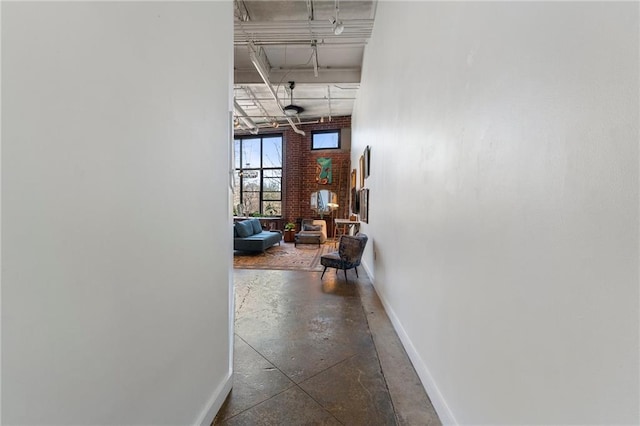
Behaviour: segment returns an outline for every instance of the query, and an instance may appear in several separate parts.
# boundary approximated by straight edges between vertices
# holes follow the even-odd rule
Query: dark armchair
[[[348,283],[347,272],[348,269],[355,269],[356,275],[358,278],[357,266],[361,265],[361,258],[368,239],[367,235],[361,233],[354,236],[343,235],[340,240],[339,243],[338,251],[326,254],[321,256],[321,263],[324,267],[324,268],[321,278],[322,279],[327,268],[332,268],[344,270],[345,279]]]

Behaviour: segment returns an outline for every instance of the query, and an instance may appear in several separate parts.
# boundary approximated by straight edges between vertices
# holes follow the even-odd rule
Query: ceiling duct
[[[293,104],[293,91],[295,87],[295,82],[293,81],[289,81],[290,103],[290,104],[284,107],[283,110],[285,114],[286,115],[292,117],[292,116],[296,116],[304,111],[304,108]]]

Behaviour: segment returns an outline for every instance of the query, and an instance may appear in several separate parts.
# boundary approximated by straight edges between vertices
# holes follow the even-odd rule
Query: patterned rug
[[[300,244],[296,247],[291,243],[281,242],[279,246],[277,245],[271,247],[264,252],[253,253],[234,251],[234,268],[243,269],[263,269],[286,270],[322,271],[324,267],[320,263],[320,255],[336,250],[329,241],[318,248],[318,244]]]

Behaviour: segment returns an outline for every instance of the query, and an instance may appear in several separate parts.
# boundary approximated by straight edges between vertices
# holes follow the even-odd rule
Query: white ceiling
[[[235,0],[234,51],[234,80],[235,114],[241,129],[257,131],[260,127],[270,127],[277,121],[280,126],[328,120],[336,116],[351,115],[354,101],[359,85],[364,48],[370,37],[375,16],[376,0],[344,0],[337,2],[332,0]],[[296,82],[293,92],[293,104],[302,107],[304,111],[288,120],[281,109],[291,103],[290,81]],[[336,36],[331,19],[336,17],[336,8],[338,19],[344,23],[344,31]],[[270,85],[265,83],[254,62],[258,63]]]

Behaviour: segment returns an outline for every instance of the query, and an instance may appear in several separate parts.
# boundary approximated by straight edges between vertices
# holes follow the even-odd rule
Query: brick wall
[[[296,126],[305,132],[305,136],[297,134],[289,126],[268,131],[261,130],[260,134],[277,133],[283,134],[284,150],[283,207],[283,220],[296,222],[304,218],[320,218],[310,207],[310,198],[312,192],[325,189],[335,192],[338,196],[339,207],[333,217],[348,218],[349,210],[348,203],[349,199],[350,159],[350,138],[351,116],[345,117],[335,117],[329,122]],[[338,130],[347,129],[342,133],[341,142],[341,149],[321,150],[311,151],[311,132],[317,130]],[[316,160],[321,157],[332,158],[332,184],[322,185],[316,182]],[[330,219],[325,214],[330,234],[332,233]]]

